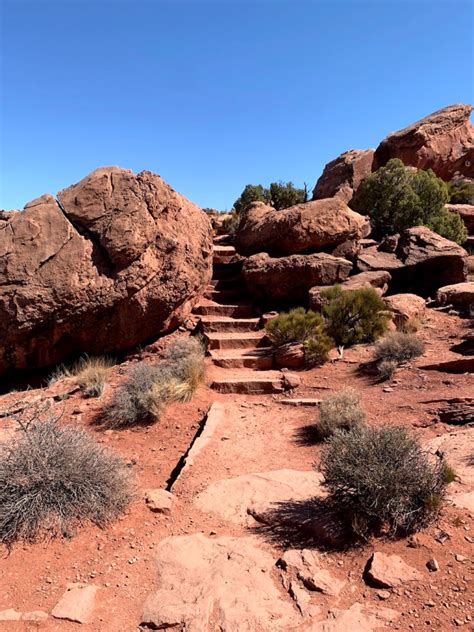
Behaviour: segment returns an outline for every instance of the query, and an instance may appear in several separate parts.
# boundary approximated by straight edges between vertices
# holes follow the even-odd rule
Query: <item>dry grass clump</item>
[[[75,378],[79,386],[86,397],[97,397],[101,395],[114,362],[108,357],[85,357],[80,360],[73,368],[71,372]]]
[[[348,432],[337,432],[329,439],[323,452],[321,466],[325,479],[324,484],[344,516],[349,519],[356,534],[366,540],[370,534],[385,531],[392,537],[416,531],[431,521],[438,513],[443,503],[447,483],[446,466],[439,456],[435,460],[423,451],[418,441],[409,435],[405,429],[400,427],[376,427],[360,426]]]
[[[315,425],[317,434],[320,439],[325,439],[334,434],[337,430],[344,431],[348,431],[364,423],[365,419],[365,413],[360,404],[360,396],[353,388],[349,387],[326,398],[322,401],[320,406],[319,417]]]
[[[187,338],[172,341],[165,352],[164,358],[159,364],[153,365],[142,362],[130,368],[127,373],[125,381],[118,387],[104,412],[105,425],[109,427],[123,427],[156,420],[160,418],[167,404],[174,401],[189,401],[198,387],[204,380],[205,376],[204,363],[204,348],[196,338]]]
[[[71,535],[76,528],[89,521],[103,528],[118,517],[128,506],[133,496],[133,489],[129,471],[123,460],[98,444],[87,432],[75,426],[59,424],[59,419],[43,407],[30,406],[17,419],[19,427],[12,440],[0,447],[0,541],[9,547],[17,540],[32,542],[43,536]]]
[[[63,364],[58,365],[49,376],[48,381],[48,385],[50,386],[60,379],[69,378],[75,378],[78,385],[86,397],[99,397],[102,393],[111,369],[114,364],[113,360],[106,356],[101,356],[93,357],[85,356],[69,367]]]
[[[387,379],[391,378],[396,368],[402,363],[420,356],[424,353],[425,347],[424,342],[411,333],[397,332],[389,332],[383,339],[378,342],[375,348],[374,355],[378,373],[381,379]]]

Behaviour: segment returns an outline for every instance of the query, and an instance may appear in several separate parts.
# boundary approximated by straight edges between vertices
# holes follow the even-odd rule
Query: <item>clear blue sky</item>
[[[0,208],[20,208],[29,200],[47,191],[52,193],[80,179],[97,166],[110,165],[157,172],[175,188],[202,206],[229,208],[246,183],[264,183],[280,179],[313,185],[327,162],[346,149],[373,147],[386,135],[450,103],[473,101],[473,3],[469,0],[360,0],[162,1],[0,0],[2,72],[1,77],[1,172]]]

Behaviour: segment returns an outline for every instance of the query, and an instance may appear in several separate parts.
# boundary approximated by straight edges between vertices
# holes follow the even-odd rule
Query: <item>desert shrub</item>
[[[65,365],[61,363],[61,364],[57,365],[48,376],[47,381],[47,385],[50,386],[59,380],[63,379],[67,377],[71,377],[71,373],[69,368]]]
[[[172,340],[164,354],[164,358],[159,364],[153,365],[143,362],[137,364],[129,369],[125,380],[117,389],[104,411],[103,419],[108,427],[122,427],[154,420],[159,420],[167,404],[173,401],[189,401],[197,388],[204,380],[204,349],[198,340],[194,338]]]
[[[321,403],[319,413],[319,417],[315,425],[317,434],[320,439],[325,439],[334,434],[337,430],[344,431],[348,431],[355,427],[364,423],[365,419],[365,414],[360,404],[360,395],[353,389],[349,387],[326,398]]]
[[[60,424],[58,418],[45,409],[29,408],[19,419],[19,428],[10,442],[0,446],[0,541],[10,547],[17,539],[31,542],[43,535],[69,535],[78,527],[87,522],[103,527],[118,517],[126,508],[132,499],[133,491],[129,471],[122,459],[101,446],[85,431],[75,426]]]
[[[327,335],[322,327],[319,330],[304,342],[305,361],[308,365],[313,366],[320,365],[327,361],[329,352],[334,346],[334,341]]]
[[[317,335],[324,326],[324,321],[320,314],[310,310],[306,310],[302,307],[292,309],[288,312],[282,312],[276,317],[267,322],[266,327],[266,332],[273,345],[277,347],[286,344],[295,342],[302,343]]]
[[[344,516],[348,517],[354,530],[359,536],[366,538],[372,533],[386,528],[391,536],[406,534],[422,527],[436,515],[443,502],[446,483],[443,477],[443,460],[439,457],[431,457],[423,451],[418,441],[410,436],[405,429],[398,427],[384,427],[378,428],[362,426],[345,433],[337,432],[329,438],[323,451],[321,466],[324,476],[324,484]]]
[[[387,164],[365,178],[359,187],[351,203],[354,210],[370,216],[374,234],[380,236],[397,233],[414,226],[425,225],[447,238],[462,243],[465,239],[465,231],[454,214],[448,212],[443,208],[449,198],[448,188],[444,181],[436,176],[432,170],[415,170],[407,167],[398,159],[391,159]]]
[[[384,302],[373,288],[366,288],[355,290],[342,291],[340,287],[336,285],[321,292],[325,303],[322,307],[328,335],[335,341],[336,345],[344,347],[363,342],[372,342],[385,332],[389,318]]]
[[[388,360],[379,360],[376,364],[377,373],[380,381],[385,381],[391,379],[399,365],[398,361],[386,359]]]
[[[469,182],[462,179],[452,180],[452,181],[448,183],[449,202],[452,204],[474,204],[474,185]]]
[[[237,200],[235,201],[233,206],[235,213],[239,214],[247,208],[252,203],[258,201],[263,202],[274,207],[275,209],[279,210],[287,208],[296,204],[308,201],[308,191],[306,186],[300,189],[294,186],[293,182],[284,182],[280,181],[271,183],[269,188],[259,185],[247,185]]]
[[[405,322],[401,324],[400,329],[403,333],[409,334],[413,334],[419,331],[422,327],[422,323],[420,319],[416,317],[412,317]]]
[[[79,386],[86,397],[99,397],[102,393],[108,376],[113,365],[113,361],[109,358],[105,357],[84,357],[72,368],[71,373],[75,378]]]
[[[375,358],[377,361],[388,360],[392,360],[398,363],[402,363],[420,356],[424,353],[425,347],[423,341],[418,338],[413,334],[401,332],[389,332],[383,339],[378,342],[375,348]]]

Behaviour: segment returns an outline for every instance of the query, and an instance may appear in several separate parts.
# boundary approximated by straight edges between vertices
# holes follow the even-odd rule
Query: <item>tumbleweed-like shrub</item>
[[[382,367],[389,363],[393,365],[397,365],[420,356],[424,353],[425,347],[424,342],[413,334],[395,331],[389,333],[377,343],[374,353],[375,358],[378,367]]]
[[[447,483],[443,458],[425,453],[416,439],[410,436],[403,427],[376,427],[362,426],[347,432],[337,432],[328,439],[322,455],[321,468],[324,475],[324,484],[331,497],[340,508],[341,514],[349,519],[355,533],[366,540],[371,534],[385,531],[393,537],[416,531],[431,521],[438,513],[443,503]]]
[[[384,302],[373,288],[366,288],[346,291],[342,291],[340,287],[336,285],[323,291],[322,295],[325,302],[323,306],[323,315],[326,321],[326,329],[328,334],[338,346],[343,347],[365,342],[372,342],[381,336],[386,330],[389,319]]]
[[[173,401],[189,401],[197,388],[204,380],[205,375],[204,366],[204,348],[196,338],[185,338],[171,342],[165,352],[162,361],[156,364],[141,362],[131,367],[127,372],[126,379],[116,390],[103,412],[101,418],[102,424],[112,428],[117,428],[159,420],[167,404]]]
[[[320,403],[319,416],[315,425],[317,435],[321,439],[325,439],[334,434],[337,430],[348,431],[364,423],[365,419],[365,413],[361,406],[359,394],[352,387],[347,387],[339,392],[329,396]]]
[[[79,387],[86,397],[97,397],[101,395],[114,362],[109,357],[89,357],[87,356],[79,360],[76,365],[72,368],[71,373],[75,378]]]
[[[76,426],[60,424],[57,416],[30,409],[28,422],[20,420],[18,430],[9,442],[0,446],[0,542],[9,547],[18,540],[33,542],[43,536],[56,537],[60,535],[70,536],[79,527],[88,522],[103,527],[115,520],[128,506],[133,496],[133,487],[129,470],[123,460],[98,444],[87,432]]]

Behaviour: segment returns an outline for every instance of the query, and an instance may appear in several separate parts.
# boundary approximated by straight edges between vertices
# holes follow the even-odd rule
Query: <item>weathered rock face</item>
[[[113,167],[98,169],[78,183],[60,192],[59,203],[49,194],[27,204],[23,211],[0,223],[0,374],[8,370],[42,367],[61,361],[68,355],[80,352],[107,353],[122,350],[167,331],[180,323],[190,310],[195,299],[206,285],[211,275],[212,249],[210,225],[205,213],[171,188],[158,176],[146,171],[136,175],[130,171]]]
[[[345,280],[348,276],[352,268],[352,263],[344,259],[323,253],[307,255],[295,255],[278,258],[271,258],[267,253],[261,253],[248,258],[244,263],[242,270],[243,277],[250,292],[258,298],[271,299],[278,301],[288,301],[297,300],[306,302],[308,289],[316,285],[332,285]]]
[[[474,313],[474,282],[466,282],[442,287],[437,291],[436,298],[439,305],[452,305],[456,308],[467,314]]]
[[[347,203],[352,199],[354,191],[357,189],[363,179],[371,173],[374,153],[373,149],[366,150],[348,150],[326,165],[322,174],[318,180],[313,191],[313,200],[317,200],[336,196]]]
[[[466,204],[447,204],[445,207],[448,211],[453,212],[459,215],[463,221],[469,234],[474,233],[474,205]]]
[[[381,270],[388,270],[392,276],[391,289],[395,291],[404,292],[410,291],[423,297],[432,296],[440,286],[464,282],[467,276],[467,253],[461,246],[442,237],[425,227],[420,226],[408,229],[401,234],[395,253],[382,252],[377,246],[364,249],[357,258],[356,268],[363,272]]]
[[[390,296],[385,298],[386,307],[392,312],[393,321],[398,329],[401,330],[411,321],[413,322],[418,321],[421,323],[424,321],[426,309],[426,303],[424,299],[414,294],[407,293],[405,294],[399,294]]]
[[[470,177],[474,176],[474,129],[470,122],[470,117],[473,107],[469,105],[457,104],[441,109],[418,121],[408,127],[390,135],[382,141],[375,152],[372,170],[374,171],[383,166],[392,158],[399,158],[407,165],[422,169],[432,169],[437,175],[445,180],[451,180],[456,174]]]
[[[273,255],[288,255],[311,251],[315,251],[340,244],[348,240],[367,236],[371,229],[368,218],[352,211],[341,198],[330,198],[296,205],[284,210],[277,210],[262,203],[254,203],[247,210],[241,221],[236,237],[236,248],[239,253],[247,256],[261,252],[266,252]]]

